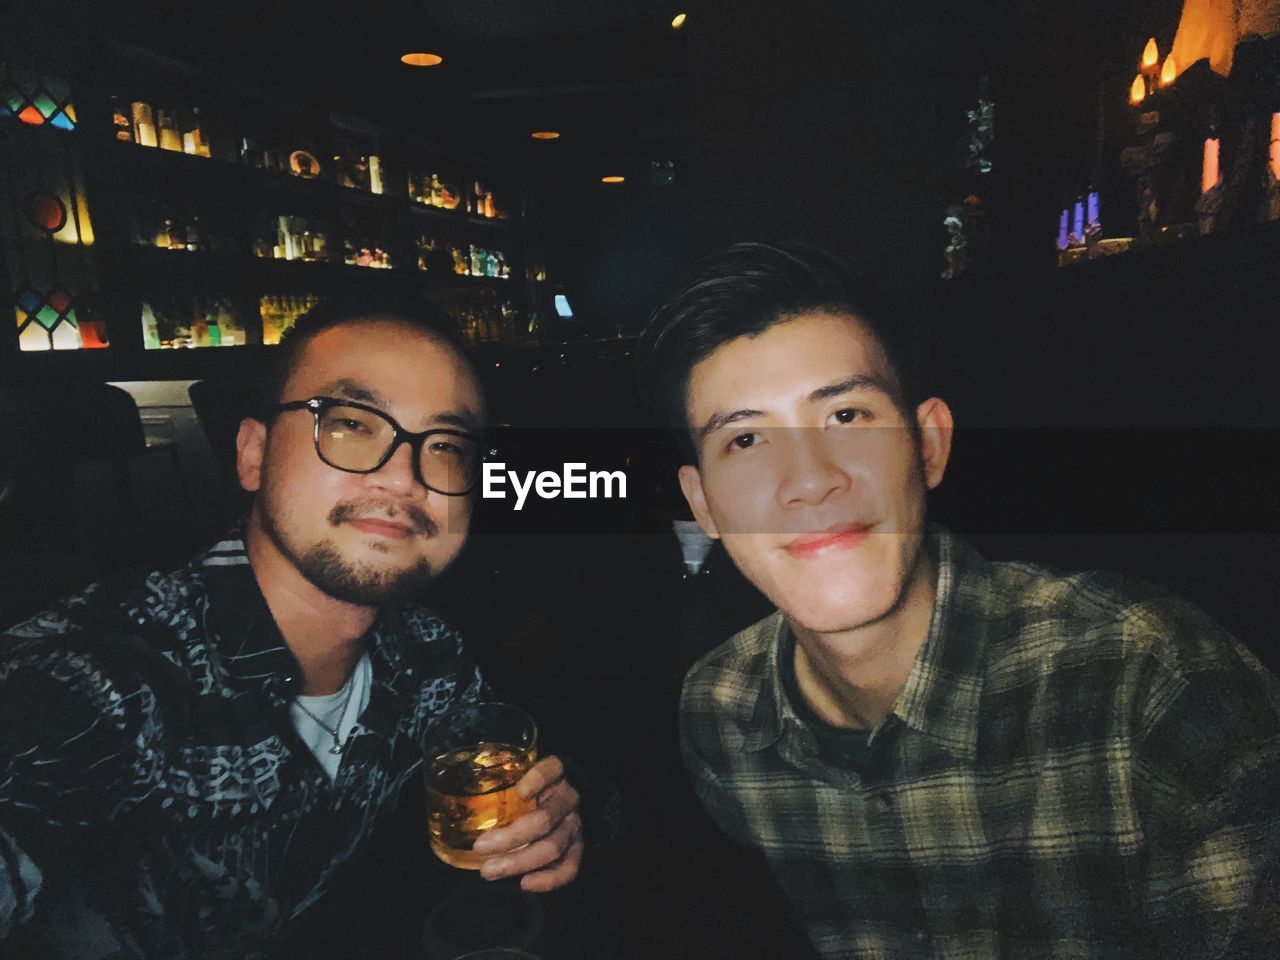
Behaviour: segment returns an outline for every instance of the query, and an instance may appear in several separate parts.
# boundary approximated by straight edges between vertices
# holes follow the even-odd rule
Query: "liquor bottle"
[[[246,343],[245,332],[234,310],[226,299],[218,300],[218,316],[221,339],[221,345],[228,346],[242,345]]]
[[[165,218],[161,224],[154,237],[154,245],[158,248],[167,250],[170,246],[170,236],[173,226],[171,219]]]
[[[169,250],[186,250],[187,246],[187,234],[185,226],[176,215],[170,223],[169,231]]]
[[[121,103],[117,98],[111,97],[113,116],[113,124],[116,140],[123,142],[133,142],[134,138],[132,124]]]
[[[182,140],[183,152],[190,155],[205,157],[211,156],[206,133],[203,129],[199,108],[193,107],[190,111],[183,114],[183,129]]]
[[[260,309],[262,329],[262,343],[268,345],[277,344],[280,338],[280,321],[276,298],[272,296],[263,296],[260,301]]]
[[[196,300],[193,304],[194,317],[191,328],[192,345],[198,347],[210,346],[210,341],[206,311],[202,301]]]
[[[219,312],[220,304],[215,301],[205,313],[205,322],[207,326],[207,335],[210,347],[223,347],[223,329],[219,323]]]
[[[202,224],[201,226],[199,215],[193,215],[186,226],[185,245],[188,251],[196,252],[201,250],[205,247]]]
[[[159,145],[161,149],[177,152],[182,152],[182,141],[175,120],[173,110],[162,108],[156,111],[156,124],[158,129]]]
[[[142,320],[144,348],[149,350],[162,348],[158,332],[157,322],[151,305],[144,302],[142,306]]]
[[[377,155],[370,155],[368,159],[368,164],[371,192],[376,195],[383,195],[384,189],[381,158]]]
[[[251,137],[245,137],[241,139],[240,151],[241,161],[246,165],[253,168],[262,169],[264,160],[263,155],[255,139]]]
[[[136,101],[131,104],[134,139],[139,145],[146,147],[158,147],[158,142],[152,109],[148,103]]]

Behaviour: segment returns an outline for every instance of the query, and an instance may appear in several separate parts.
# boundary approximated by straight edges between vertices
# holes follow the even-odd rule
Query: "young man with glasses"
[[[259,956],[267,954],[359,851],[422,761],[420,737],[435,716],[483,695],[483,681],[447,625],[410,600],[456,557],[466,538],[479,466],[484,404],[478,379],[443,319],[418,310],[322,305],[303,318],[282,345],[263,410],[241,424],[237,441],[237,474],[254,501],[244,526],[178,571],[133,582],[95,585],[0,637],[0,954],[7,938],[21,937],[44,957]],[[537,810],[477,842],[486,879],[518,876],[525,891],[553,890],[575,877],[583,848],[577,796],[558,759],[548,756],[532,767],[517,789],[537,799]]]
[[[919,389],[900,329],[865,282],[834,257],[804,247],[742,244],[709,257],[655,314],[640,351],[654,397],[683,443],[680,483],[697,520],[779,610],[722,644],[694,665],[684,683],[680,721],[684,763],[706,808],[729,835],[762,850],[819,953],[829,959],[991,958],[1260,958],[1280,956],[1280,684],[1251,655],[1190,605],[1155,590],[1097,573],[1064,575],[1027,563],[990,563],[955,535],[926,523],[926,492],[941,483],[951,449],[953,419],[945,402]]]

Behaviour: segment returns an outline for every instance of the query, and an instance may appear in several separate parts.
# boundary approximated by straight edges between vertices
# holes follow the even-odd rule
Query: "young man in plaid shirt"
[[[806,248],[742,243],[710,258],[655,314],[641,351],[654,396],[688,444],[680,483],[697,520],[779,610],[709,653],[687,674],[680,711],[684,762],[705,805],[728,834],[763,851],[818,952],[825,958],[1176,958],[1280,956],[1280,684],[1247,651],[1190,605],[1158,591],[1097,573],[1066,576],[1026,563],[991,563],[951,533],[925,522],[925,492],[942,482],[954,424],[944,401],[918,393],[899,336],[874,295],[840,261]]]

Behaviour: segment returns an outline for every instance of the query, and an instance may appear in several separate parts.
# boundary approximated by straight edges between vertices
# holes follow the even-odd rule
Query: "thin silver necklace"
[[[344,752],[346,744],[342,742],[339,732],[348,705],[356,685],[356,677],[354,671],[346,686],[346,691],[341,707],[337,712],[337,726],[331,727],[310,710],[302,701],[301,695],[295,697],[295,702],[298,707],[332,737],[333,743],[327,752],[336,755],[340,755]]]

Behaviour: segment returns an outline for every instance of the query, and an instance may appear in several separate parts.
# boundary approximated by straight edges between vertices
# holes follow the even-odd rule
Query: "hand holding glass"
[[[436,720],[425,738],[425,770],[430,841],[433,850],[443,862],[464,869],[479,869],[486,858],[471,851],[474,843],[484,832],[504,826],[537,808],[536,798],[521,798],[515,786],[535,763],[537,731],[533,720],[517,708],[507,704],[490,702],[459,707]]]

